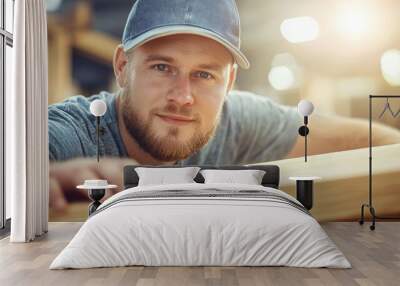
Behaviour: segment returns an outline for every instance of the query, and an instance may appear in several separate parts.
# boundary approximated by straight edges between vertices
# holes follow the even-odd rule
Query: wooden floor
[[[66,285],[70,286],[91,285],[138,285],[142,286],[159,285],[175,286],[182,285],[225,285],[229,286],[240,285],[258,286],[265,285],[381,285],[387,286],[394,285],[400,285],[400,222],[378,222],[375,232],[369,230],[369,224],[361,226],[354,222],[323,223],[324,228],[332,239],[344,253],[352,264],[353,268],[348,270],[334,269],[312,269],[281,267],[131,267],[76,270],[47,270],[51,262],[78,230],[82,223],[50,223],[48,234],[34,242],[27,244],[10,244],[8,237],[0,241],[0,285],[4,286],[31,285]]]

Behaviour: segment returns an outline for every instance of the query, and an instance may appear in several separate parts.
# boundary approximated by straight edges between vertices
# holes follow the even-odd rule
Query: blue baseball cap
[[[246,69],[250,66],[249,62],[245,56],[240,50],[240,19],[235,0],[137,0],[130,11],[125,27],[122,39],[122,44],[125,52],[139,46],[154,39],[170,35],[181,34],[192,34],[206,37],[215,40],[229,50],[236,62],[239,66]]]

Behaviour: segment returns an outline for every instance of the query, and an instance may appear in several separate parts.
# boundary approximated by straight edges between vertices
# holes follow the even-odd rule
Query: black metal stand
[[[358,224],[363,225],[364,223],[364,209],[365,207],[369,208],[370,213],[372,217],[372,225],[370,225],[370,230],[375,230],[375,223],[377,218],[382,219],[399,219],[397,218],[391,218],[377,217],[376,214],[374,206],[373,208],[372,197],[372,99],[377,98],[381,99],[396,98],[400,98],[400,96],[392,95],[369,95],[369,200],[368,204],[364,203],[361,207],[361,217]]]
[[[99,162],[99,142],[100,130],[99,126],[100,128],[100,117],[98,116],[96,116],[96,124],[97,140],[97,162]]]
[[[100,200],[104,197],[105,193],[105,189],[89,189],[88,192],[89,197],[93,202],[89,205],[88,210],[89,217],[93,212],[95,212],[97,208],[101,205]]]
[[[301,136],[305,137],[305,148],[304,152],[305,156],[305,162],[307,162],[307,135],[309,134],[309,130],[307,126],[308,122],[308,116],[305,116],[304,119],[304,125],[299,128],[298,132]]]

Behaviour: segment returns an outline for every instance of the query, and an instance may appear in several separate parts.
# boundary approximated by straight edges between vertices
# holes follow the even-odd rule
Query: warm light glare
[[[381,70],[384,78],[390,85],[395,86],[400,86],[400,50],[398,50],[392,49],[394,50],[389,50],[384,53],[381,58],[380,65],[381,63]]]
[[[271,66],[283,66],[292,67],[297,66],[296,60],[294,56],[292,54],[288,53],[279,53],[274,56],[271,63]]]
[[[341,24],[343,29],[350,33],[357,34],[361,34],[367,31],[368,25],[368,19],[367,14],[359,11],[347,11],[346,13],[342,15],[341,22],[342,20]]]
[[[319,27],[318,22],[314,19],[310,17],[295,17],[297,18],[292,18],[284,20],[281,25],[280,28],[282,34],[285,39],[292,43],[299,43],[304,42],[311,41],[317,38],[319,33]]]
[[[376,21],[376,12],[373,7],[372,7],[363,1],[351,1],[347,2],[344,2],[337,12],[337,25],[340,32],[346,36],[351,39],[358,39],[370,34],[375,29],[378,24]]]
[[[293,71],[291,71],[288,67],[284,66],[274,66],[276,67],[272,67],[269,73],[268,78],[270,83],[273,88],[280,91],[285,90],[287,90],[293,87],[295,83],[295,77]]]

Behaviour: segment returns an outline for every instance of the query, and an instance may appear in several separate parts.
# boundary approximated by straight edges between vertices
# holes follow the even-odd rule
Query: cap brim
[[[137,47],[155,39],[171,35],[180,34],[190,34],[202,36],[212,39],[216,41],[221,44],[230,51],[236,62],[241,68],[247,69],[250,67],[250,63],[242,52],[230,43],[217,34],[211,31],[201,28],[193,26],[176,25],[174,26],[165,26],[153,29],[123,43],[124,50],[125,52],[133,48]]]

